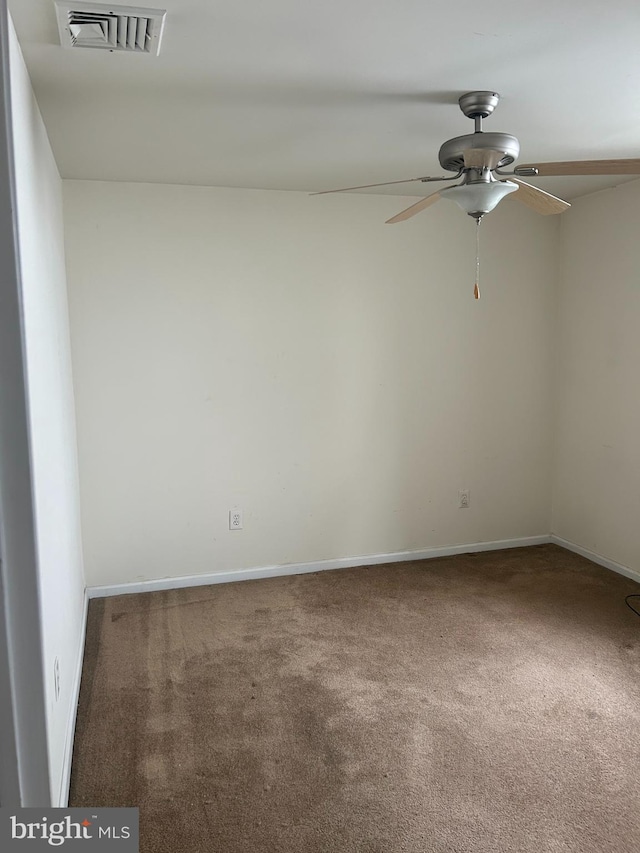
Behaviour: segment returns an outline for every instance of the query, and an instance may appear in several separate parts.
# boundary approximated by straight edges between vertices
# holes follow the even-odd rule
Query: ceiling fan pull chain
[[[480,279],[480,226],[481,218],[476,219],[476,248],[475,271],[474,297],[477,301],[480,297],[479,281]]]

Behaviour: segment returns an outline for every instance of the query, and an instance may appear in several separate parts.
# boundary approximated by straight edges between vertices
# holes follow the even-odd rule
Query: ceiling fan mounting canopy
[[[462,95],[459,99],[460,108],[465,115],[470,118],[485,118],[492,114],[499,102],[500,96],[498,93],[490,91],[474,91]]]

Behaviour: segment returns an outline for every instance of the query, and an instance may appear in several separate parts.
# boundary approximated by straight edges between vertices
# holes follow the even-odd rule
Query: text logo
[[[139,816],[137,808],[59,809],[40,809],[34,808],[18,809],[0,808],[0,849],[9,853],[50,850],[54,848],[72,851],[118,851],[122,853],[138,853]]]

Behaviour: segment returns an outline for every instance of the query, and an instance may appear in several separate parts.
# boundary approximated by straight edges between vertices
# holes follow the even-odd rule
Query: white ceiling
[[[60,47],[53,0],[10,0],[9,5],[61,173],[66,178],[155,182],[298,190],[313,190],[442,173],[436,156],[444,139],[474,131],[472,122],[459,111],[457,97],[470,89],[492,89],[503,99],[484,129],[514,133],[521,142],[521,161],[640,157],[640,3],[636,0],[545,0],[517,2],[465,0],[435,3],[417,0],[156,0],[144,4],[168,9],[162,50],[158,58],[90,50],[69,51]],[[625,178],[532,178],[538,186],[569,198],[621,183]],[[426,195],[424,184],[407,184],[390,190],[397,194]]]

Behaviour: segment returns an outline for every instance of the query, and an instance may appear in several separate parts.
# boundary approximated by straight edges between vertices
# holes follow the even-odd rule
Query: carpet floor
[[[140,806],[141,853],[523,853],[638,853],[640,849],[640,620],[625,604],[625,595],[640,592],[639,585],[554,545],[91,600],[72,772],[70,806]]]

